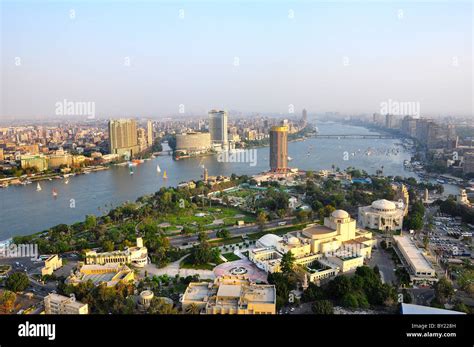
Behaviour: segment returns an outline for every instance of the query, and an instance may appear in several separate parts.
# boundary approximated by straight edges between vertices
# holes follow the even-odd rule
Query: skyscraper
[[[288,168],[288,128],[285,126],[272,126],[270,133],[270,165],[271,171],[276,172],[286,172]]]
[[[307,111],[308,110],[304,109],[302,111],[302,122],[303,126],[306,126],[307,124]]]
[[[111,154],[127,155],[131,157],[139,152],[136,121],[132,119],[122,119],[118,120],[109,120],[109,148]]]
[[[220,110],[210,110],[209,113],[209,130],[211,138],[211,142],[217,144],[221,144],[223,149],[226,149],[228,146],[228,141],[227,118],[227,112]]]
[[[148,120],[147,123],[147,139],[148,147],[151,147],[153,144],[153,124],[151,120]]]

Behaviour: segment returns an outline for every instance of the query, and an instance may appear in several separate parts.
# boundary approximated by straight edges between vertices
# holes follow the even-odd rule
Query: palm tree
[[[198,314],[200,313],[200,309],[199,307],[196,303],[192,303],[185,308],[185,313],[188,314]]]

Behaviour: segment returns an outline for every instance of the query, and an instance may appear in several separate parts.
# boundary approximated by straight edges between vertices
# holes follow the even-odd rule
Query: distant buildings
[[[78,301],[76,301],[74,296],[68,297],[52,293],[44,297],[45,314],[89,314],[88,304],[84,304]]]
[[[111,154],[128,155],[130,158],[138,153],[139,149],[137,129],[136,121],[132,119],[121,119],[119,120],[110,120],[108,125],[109,133],[109,149]]]
[[[142,238],[137,238],[136,246],[128,248],[122,251],[115,251],[98,253],[95,251],[90,251],[86,252],[85,256],[85,260],[86,264],[97,264],[101,265],[110,264],[131,264],[138,267],[143,267],[147,264],[148,258],[147,248],[143,246],[143,242]]]
[[[274,285],[258,284],[252,283],[246,275],[240,275],[238,276],[222,276],[215,279],[214,283],[204,282],[191,282],[188,286],[182,298],[182,307],[185,312],[190,305],[196,305],[202,314],[276,314],[276,289]]]
[[[151,147],[153,144],[153,124],[151,120],[148,120],[147,123],[147,130],[146,128],[147,134],[147,139],[148,147]]]
[[[474,173],[474,152],[465,152],[463,157],[464,159],[463,173],[466,174],[470,174]]]
[[[405,264],[410,276],[410,282],[413,284],[424,284],[437,282],[436,274],[435,270],[431,264],[426,258],[423,252],[417,247],[412,239],[408,236],[392,236],[397,247],[398,253],[403,263]]]
[[[356,222],[346,211],[337,210],[324,219],[324,225],[314,224],[309,225],[301,231],[290,232],[282,237],[271,234],[265,235],[257,241],[256,248],[249,251],[249,259],[261,269],[271,273],[281,271],[281,259],[285,253],[291,252],[295,258],[295,264],[300,266],[299,271],[312,282],[316,282],[322,279],[334,276],[341,272],[345,272],[363,265],[365,258],[370,258],[373,243],[372,234],[364,230],[357,229]]]
[[[210,139],[213,144],[220,145],[224,149],[228,149],[228,116],[226,111],[218,110],[210,110],[209,113],[209,125]]]
[[[388,232],[392,232],[402,230],[403,220],[405,208],[404,204],[401,202],[394,202],[383,199],[374,201],[370,206],[359,207],[358,214],[358,224],[363,228],[368,228]]]
[[[272,172],[286,172],[288,169],[288,128],[285,126],[275,126],[271,128],[270,135],[270,168]]]

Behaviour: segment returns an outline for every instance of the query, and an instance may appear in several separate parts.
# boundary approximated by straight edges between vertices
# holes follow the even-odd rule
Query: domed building
[[[255,248],[249,251],[249,259],[261,269],[267,272],[279,272],[282,255],[291,251],[295,259],[295,263],[305,270],[309,280],[315,282],[336,275],[340,272],[346,272],[354,269],[364,264],[364,259],[370,258],[373,241],[371,232],[357,228],[356,222],[345,210],[334,210],[330,216],[325,218],[323,226],[318,223],[310,224],[302,230],[290,232],[281,237],[271,234],[267,234],[258,240]]]
[[[358,223],[360,227],[378,230],[388,232],[398,231],[402,229],[405,206],[404,202],[396,202],[382,199],[374,201],[370,206],[359,207],[358,216]]]

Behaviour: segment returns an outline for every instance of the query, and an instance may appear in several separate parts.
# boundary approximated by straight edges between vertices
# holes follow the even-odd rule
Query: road
[[[390,254],[382,249],[378,244],[377,247],[372,249],[372,256],[369,262],[369,266],[373,268],[376,264],[379,269],[381,274],[381,278],[383,283],[396,284],[397,280],[394,269],[395,269],[395,265],[392,260]]]
[[[193,243],[198,241],[198,235],[179,235],[175,236],[169,236],[170,244],[175,247],[181,246]],[[231,237],[240,236],[250,233],[259,232],[259,225],[249,225],[251,226],[235,227],[230,228],[226,229],[231,233]],[[275,228],[278,227],[278,223],[285,221],[289,224],[281,227],[287,227],[291,225],[290,223],[293,218],[286,218],[284,219],[279,219],[271,221],[265,224],[265,229]],[[218,229],[207,232],[210,239],[215,238]]]

